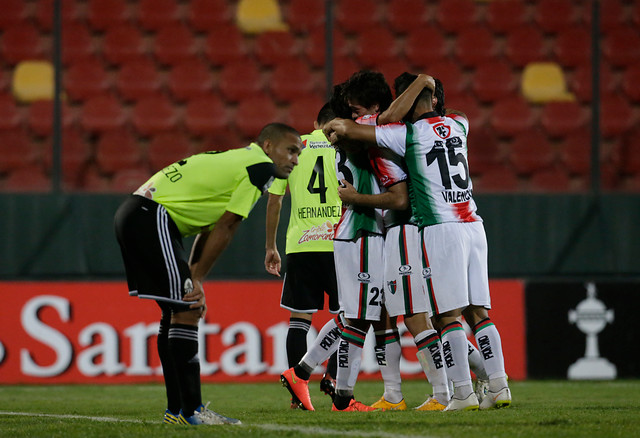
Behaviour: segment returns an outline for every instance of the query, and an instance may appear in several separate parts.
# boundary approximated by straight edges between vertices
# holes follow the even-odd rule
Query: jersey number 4
[[[323,156],[318,156],[313,168],[310,179],[308,183],[307,188],[308,192],[312,194],[318,194],[320,197],[320,203],[327,203],[326,196],[327,187],[325,183],[324,167],[324,163]],[[317,182],[317,188],[316,185],[316,180]]]

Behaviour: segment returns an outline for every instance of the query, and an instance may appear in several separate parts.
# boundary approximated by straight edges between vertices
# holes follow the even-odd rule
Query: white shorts
[[[438,314],[472,305],[480,306],[488,309],[491,307],[488,281],[487,246],[485,231],[482,222],[457,223],[453,222],[428,226],[421,230],[424,257],[428,267],[426,271],[427,290],[433,310],[433,314]]]
[[[388,229],[385,237],[384,248],[385,277],[384,288],[384,304],[390,316],[407,315],[429,311],[428,301],[426,291],[426,281],[423,274],[424,270],[420,236],[418,227],[413,225],[400,225]]]
[[[334,241],[334,256],[338,289],[338,295],[341,307],[346,317],[352,319],[360,319],[378,321],[380,317],[382,303],[383,267],[383,237],[379,235],[369,235],[353,241]]]

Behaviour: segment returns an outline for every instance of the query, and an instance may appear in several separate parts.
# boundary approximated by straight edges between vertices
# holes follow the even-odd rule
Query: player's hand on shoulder
[[[338,188],[338,194],[343,204],[353,204],[356,200],[359,193],[357,191],[354,186],[347,181],[344,178]]]

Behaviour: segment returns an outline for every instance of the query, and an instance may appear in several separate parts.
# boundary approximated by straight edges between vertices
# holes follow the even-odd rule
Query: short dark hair
[[[285,135],[289,133],[293,134],[299,137],[300,135],[298,131],[292,127],[288,125],[279,122],[275,122],[266,125],[263,127],[256,141],[261,147],[267,139],[278,140]]]
[[[330,101],[323,105],[318,114],[316,120],[317,124],[321,126],[336,118],[336,114],[332,108]]]
[[[382,73],[366,70],[362,70],[353,74],[346,82],[343,90],[346,102],[351,101],[368,108],[377,104],[379,107],[379,112],[385,111],[390,105],[393,99],[391,91]]]
[[[445,115],[445,101],[443,85],[439,79],[434,78],[435,84],[435,88],[433,94],[430,89],[425,87],[415,100],[416,103],[421,100],[426,99],[430,100],[432,97],[436,97],[437,101],[434,110],[438,115],[443,116]],[[403,93],[409,86],[412,83],[416,80],[418,75],[405,72],[394,79],[394,88],[396,95],[396,97]],[[413,106],[409,113],[409,114],[413,112],[415,106],[415,102]]]
[[[346,82],[334,85],[332,94],[329,103],[336,117],[347,119],[351,118],[351,111],[344,95],[344,89]]]
[[[434,77],[435,83],[434,98],[435,96],[437,100],[434,110],[439,114],[437,115],[443,116],[446,114],[445,103],[445,96],[442,82],[438,79]]]

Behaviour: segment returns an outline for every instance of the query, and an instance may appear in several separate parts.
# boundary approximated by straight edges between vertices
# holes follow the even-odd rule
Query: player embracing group
[[[488,280],[486,235],[473,198],[467,154],[468,120],[463,113],[445,108],[442,83],[428,75],[403,73],[394,80],[395,101],[382,73],[361,70],[335,88],[330,102],[320,112],[314,133],[302,137],[305,147],[288,181],[292,197],[291,220],[287,235],[287,264],[281,306],[292,312],[287,344],[290,369],[281,374],[281,381],[291,394],[292,407],[314,410],[308,390],[309,377],[315,368],[334,355],[320,386],[333,400],[332,411],[406,410],[407,406],[402,393],[400,370],[401,348],[396,319],[401,316],[418,349],[417,357],[434,392],[416,410],[433,411],[475,410],[508,407],[511,401],[500,337],[487,312],[491,307]],[[375,352],[384,382],[384,394],[370,407],[356,400],[354,394],[365,338],[372,326],[376,340]],[[324,292],[330,296],[330,311],[338,315],[326,323],[311,346],[306,350],[306,335],[311,323],[311,314],[323,308]],[[300,246],[307,242],[297,236],[324,223],[333,243],[333,263],[327,261],[328,243],[322,249]],[[275,211],[268,212],[266,269],[277,275],[281,262],[274,243],[279,205]],[[342,200],[342,213],[339,218],[316,215],[302,218],[295,216],[315,202],[317,206]],[[461,321],[463,317],[471,328],[482,353],[468,340]],[[335,172],[321,165],[335,161]],[[477,378],[475,389],[470,375],[472,369]],[[318,212],[334,210],[318,208]],[[284,185],[278,195],[284,195]]]

